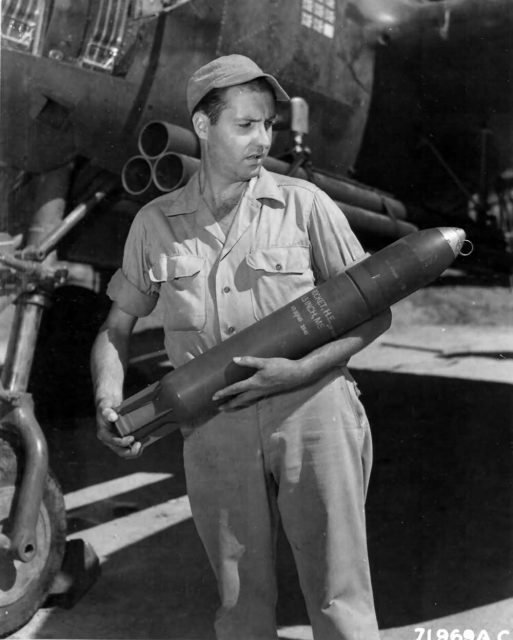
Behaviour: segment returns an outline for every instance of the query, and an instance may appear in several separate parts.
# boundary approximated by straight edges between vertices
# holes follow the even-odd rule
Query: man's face
[[[247,181],[258,174],[272,143],[272,125],[276,116],[273,91],[257,91],[252,88],[242,85],[229,88],[225,95],[226,106],[222,111],[216,124],[208,122],[206,140],[206,158],[213,170],[225,179],[231,182]]]

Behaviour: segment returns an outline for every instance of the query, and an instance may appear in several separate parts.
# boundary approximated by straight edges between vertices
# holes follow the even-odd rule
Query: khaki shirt
[[[316,285],[341,272],[366,255],[339,207],[321,190],[309,182],[269,172],[262,168],[259,176],[250,180],[226,237],[200,194],[198,173],[181,189],[160,197],[143,207],[134,219],[126,242],[122,267],[112,278],[107,293],[126,312],[135,316],[147,316],[161,297],[166,348],[171,364],[176,367],[206,351],[218,343],[310,290]]]

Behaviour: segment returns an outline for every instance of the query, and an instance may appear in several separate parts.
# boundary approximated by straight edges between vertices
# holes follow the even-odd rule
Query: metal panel
[[[120,53],[127,25],[127,19],[130,3],[126,0],[100,0],[96,9],[92,31],[85,48],[82,60],[84,66],[98,69],[103,71],[112,72],[117,59]]]
[[[14,48],[34,53],[39,52],[39,47],[44,19],[46,4],[46,0],[8,0],[3,10],[2,23],[2,37],[3,43]]]
[[[73,4],[66,0],[54,0],[44,40],[43,54],[56,60],[73,61],[77,60],[83,48],[89,22],[90,0],[73,0]]]

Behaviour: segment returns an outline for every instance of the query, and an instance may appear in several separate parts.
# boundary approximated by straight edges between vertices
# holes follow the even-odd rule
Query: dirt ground
[[[476,284],[475,280],[462,278],[449,272],[444,278],[440,278],[434,285],[427,287],[416,292],[395,306],[394,325],[439,325],[443,324],[452,325],[467,325],[482,327],[492,327],[496,326],[513,327],[513,290],[506,286]]]

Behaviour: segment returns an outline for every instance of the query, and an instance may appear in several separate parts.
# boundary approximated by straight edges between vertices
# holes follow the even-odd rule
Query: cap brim
[[[278,101],[283,101],[287,102],[291,99],[278,82],[272,75],[264,73],[262,77],[266,78],[273,88],[275,93],[276,99]]]

